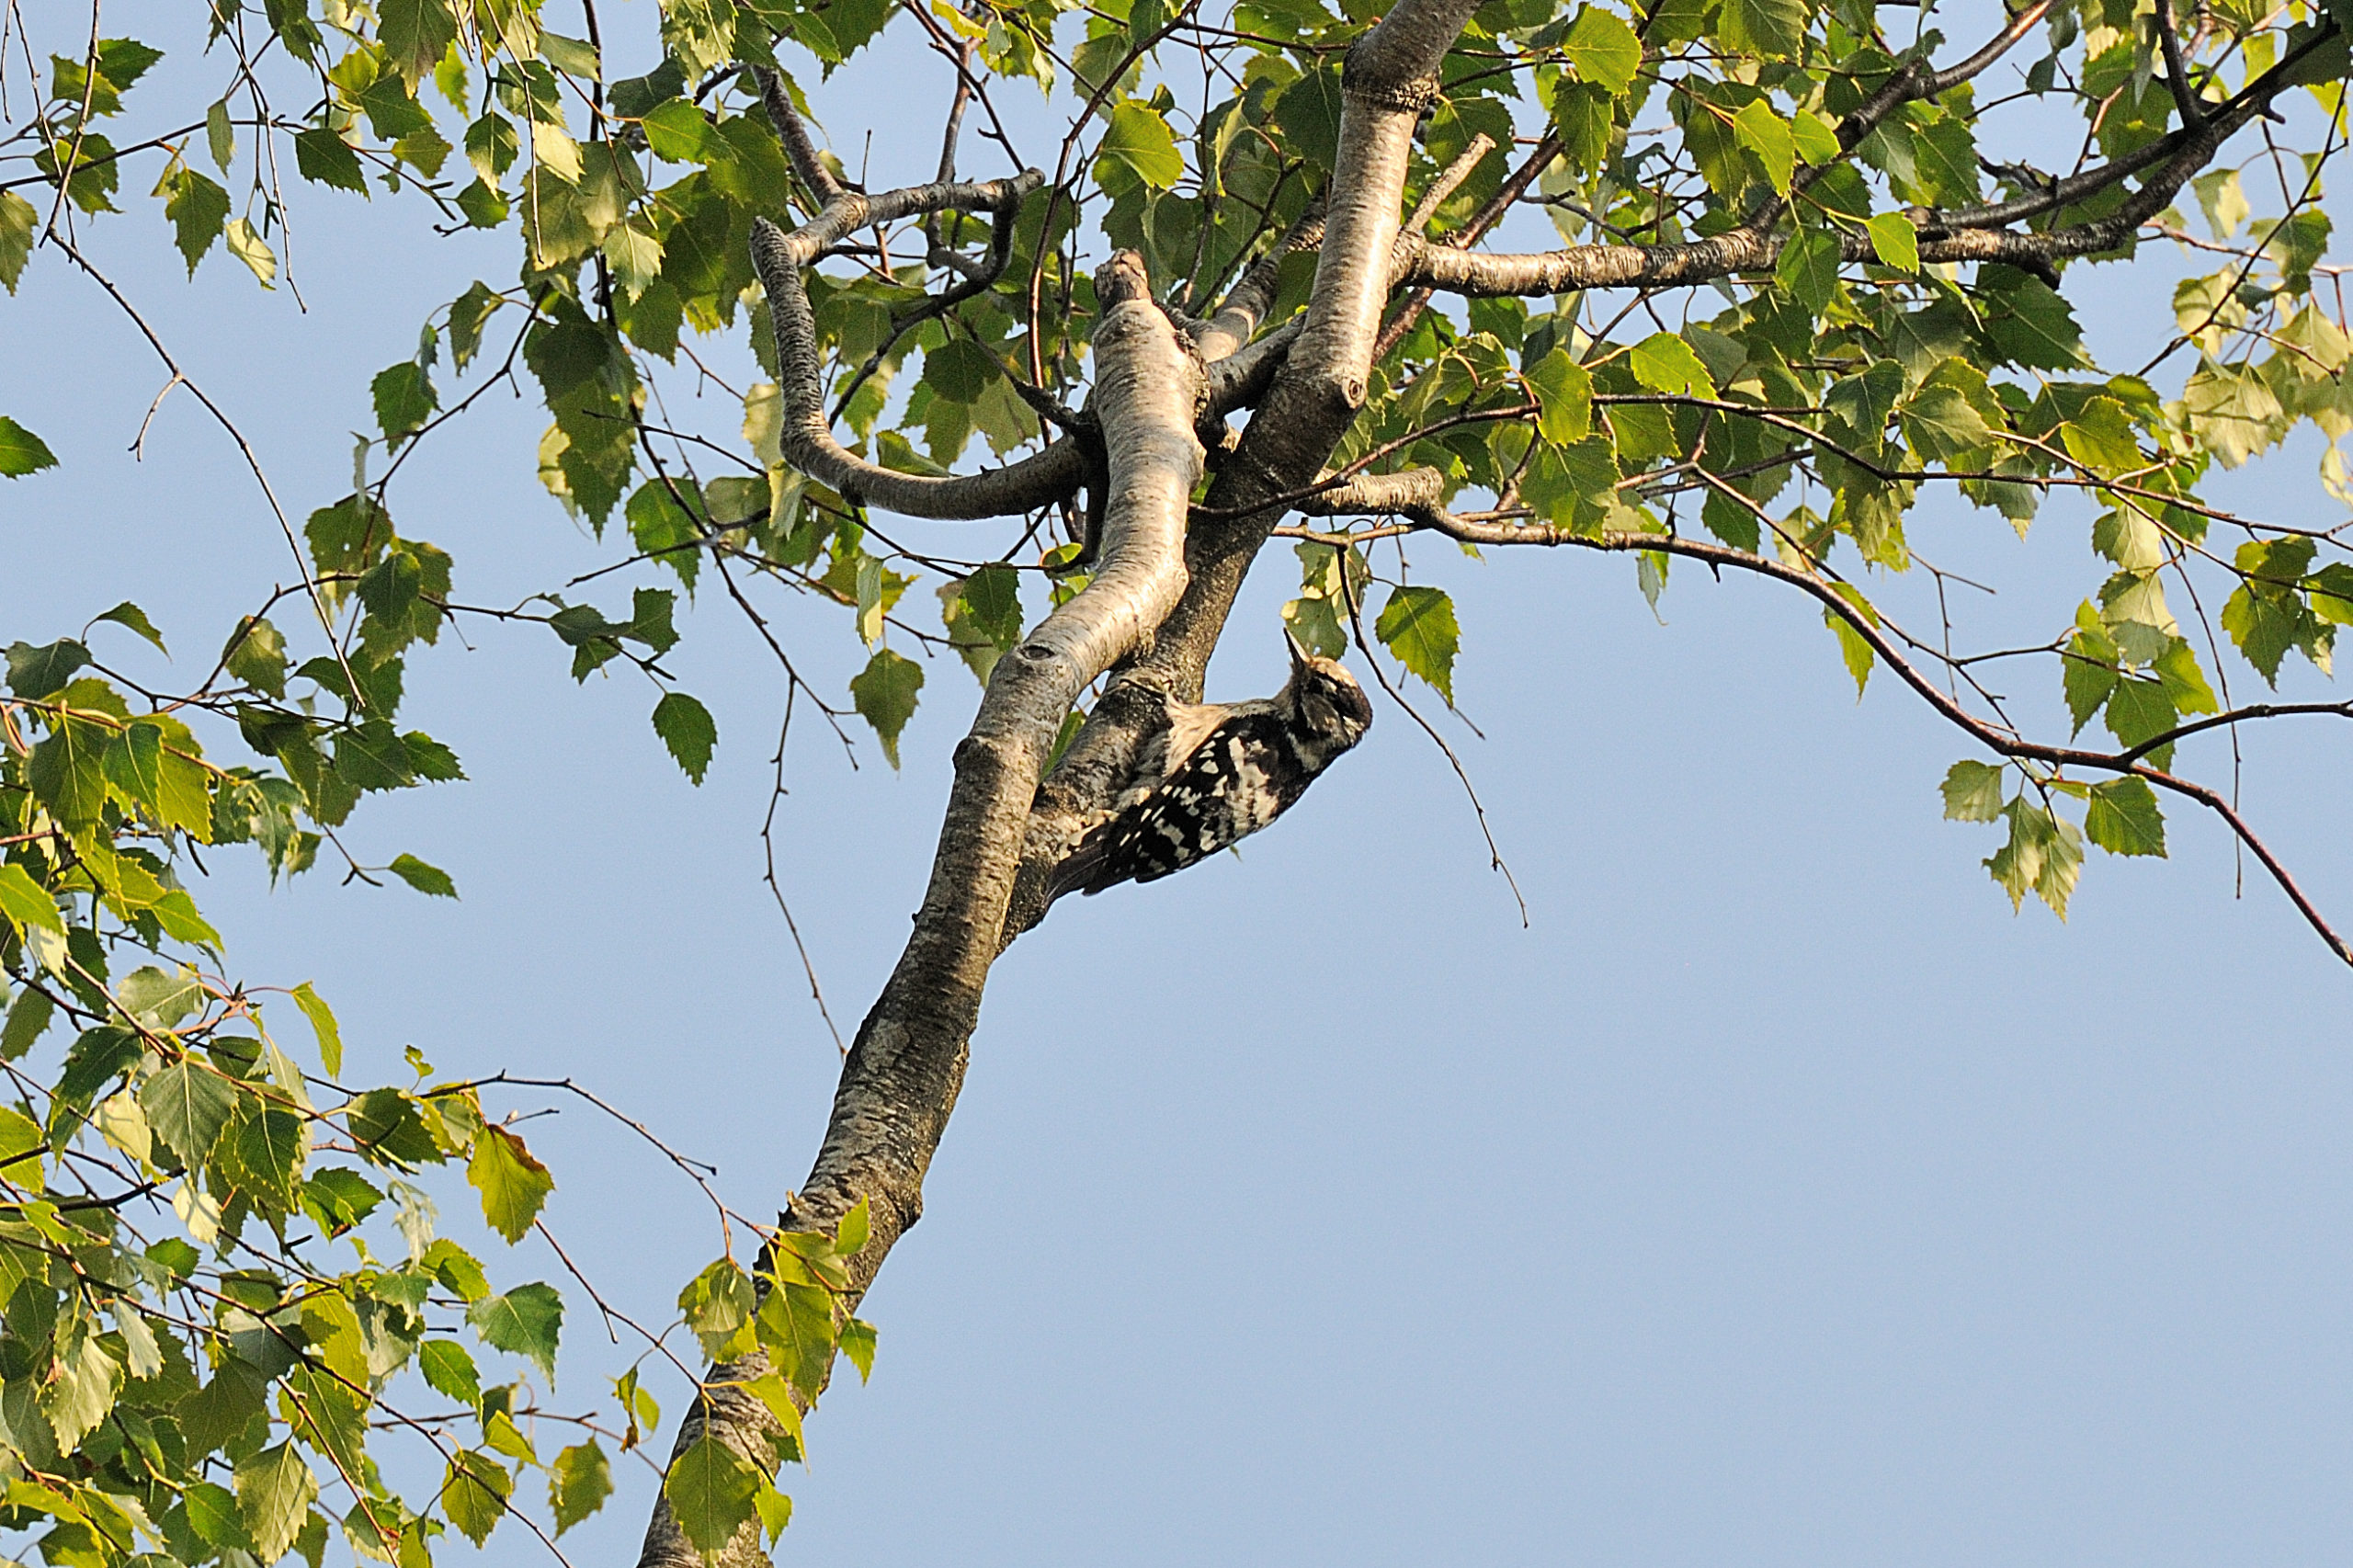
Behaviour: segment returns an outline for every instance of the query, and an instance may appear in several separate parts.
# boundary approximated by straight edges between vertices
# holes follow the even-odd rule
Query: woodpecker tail
[[[1111,880],[1102,878],[1106,866],[1108,837],[1099,827],[1086,837],[1051,873],[1045,889],[1048,907],[1066,893],[1078,890],[1090,896],[1113,884]]]

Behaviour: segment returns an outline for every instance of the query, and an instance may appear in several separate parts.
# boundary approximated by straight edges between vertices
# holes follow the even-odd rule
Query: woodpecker
[[[1107,820],[1093,830],[1052,873],[1047,887],[1048,903],[1074,890],[1094,894],[1125,881],[1150,882],[1183,869],[1267,826],[1292,804],[1335,759],[1356,744],[1372,722],[1372,710],[1364,691],[1341,664],[1309,653],[1288,631],[1291,677],[1276,697],[1230,705],[1169,704],[1168,722],[1140,746],[1134,771]]]

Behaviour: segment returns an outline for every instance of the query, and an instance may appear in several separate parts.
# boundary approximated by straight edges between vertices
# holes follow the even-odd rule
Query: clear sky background
[[[1982,869],[1995,830],[1940,822],[1937,781],[1970,747],[1885,678],[1859,702],[1815,608],[1782,589],[1678,568],[1654,618],[1623,559],[1418,548],[1413,559],[1463,608],[1459,698],[1487,740],[1449,722],[1532,910],[1525,930],[1443,758],[1385,701],[1371,736],[1278,829],[1173,881],[1065,904],[999,964],[926,1209],[866,1304],[882,1336],[873,1382],[827,1396],[782,1557],[885,1565],[1084,1563],[2133,1564],[2340,1562],[2353,1522],[2353,984],[2251,865],[2243,899],[2221,825],[2177,811],[2165,863],[2092,858],[2069,923],[2011,907]],[[319,984],[365,1073],[390,1079],[411,1041],[449,1074],[572,1074],[721,1169],[732,1202],[765,1213],[808,1169],[838,1063],[759,871],[780,679],[733,607],[707,594],[671,664],[721,725],[710,782],[688,787],[646,724],[654,693],[632,676],[574,685],[552,637],[475,622],[411,660],[408,715],[457,749],[472,780],[369,801],[352,831],[364,859],[414,852],[455,875],[460,903],[310,876],[273,893],[237,852],[199,895],[248,978]],[[129,323],[52,252],[0,308],[0,406],[46,437],[63,469],[0,488],[0,640],[49,641],[129,596],[172,638],[181,680],[292,562],[233,452],[183,392],[166,402],[140,464],[124,452],[161,373]],[[472,278],[511,277],[512,234],[418,246],[415,212],[302,190],[292,258],[309,313],[216,251],[189,285],[150,211],[90,226],[89,246],[252,436],[297,517],[344,494],[370,376]],[[813,726],[795,745],[780,835],[786,884],[845,1033],[871,999],[908,929],[974,684],[938,660],[895,775],[869,744],[854,775]],[[506,604],[610,560],[538,487],[531,457],[544,417],[499,393],[417,453],[391,497],[400,530],[451,550],[465,601]],[[528,1130],[560,1180],[549,1217],[616,1305],[652,1321],[718,1245],[707,1208],[659,1158],[572,1107]],[[2083,512],[2055,500],[2023,544],[1998,518],[1933,502],[1910,525],[1929,558],[2005,586],[1976,616],[1984,645],[2048,637],[2095,578]],[[2317,722],[2249,731],[2244,804],[2328,910],[2353,920],[2353,856],[2344,828],[2353,733]],[[819,106],[854,168],[869,129],[878,184],[929,177],[938,68],[903,51],[832,84]],[[1211,676],[1213,698],[1272,689],[1291,562],[1270,553]],[[2154,254],[2073,290],[2099,345],[2141,344],[2166,320],[2172,263]],[[2339,522],[2302,452],[2222,486],[2233,501],[2285,521]],[[858,661],[841,610],[788,601],[778,624],[813,679],[839,692]],[[632,1560],[654,1476],[630,1459],[613,1505],[563,1543],[577,1564]],[[557,1407],[597,1405],[621,1357],[574,1294]],[[168,678],[130,636],[101,627],[102,657]],[[562,1276],[536,1241],[494,1266],[508,1278]],[[2054,718],[2054,675],[2014,678],[2025,712]],[[735,412],[718,393],[673,415],[725,430]],[[2221,776],[2223,744],[2190,742],[2183,767]]]

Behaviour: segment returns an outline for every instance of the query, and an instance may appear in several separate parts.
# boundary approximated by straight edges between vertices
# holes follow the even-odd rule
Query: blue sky
[[[2176,812],[2168,862],[2093,860],[2066,926],[1986,880],[1992,830],[1940,822],[1936,782],[1968,746],[1885,679],[1859,702],[1816,611],[1785,592],[1678,568],[1654,618],[1623,561],[1560,552],[1465,559],[1423,546],[1415,563],[1463,606],[1460,700],[1488,738],[1452,728],[1533,914],[1524,930],[1446,763],[1395,710],[1281,827],[1176,880],[1065,904],[1000,963],[926,1210],[867,1304],[882,1335],[874,1381],[826,1399],[784,1555],[881,1564],[1122,1563],[2150,1564],[2335,1560],[2350,1528],[2353,985],[2252,867],[2242,899],[2220,825]],[[483,624],[412,661],[409,713],[458,749],[473,781],[369,802],[353,830],[363,858],[413,852],[453,873],[460,903],[309,877],[275,893],[231,854],[204,899],[246,976],[320,985],[360,1062],[389,1078],[412,1041],[447,1073],[574,1075],[721,1170],[738,1208],[769,1211],[814,1153],[837,1061],[761,879],[759,828],[782,686],[740,616],[707,594],[672,665],[719,719],[711,779],[689,788],[647,727],[652,690],[620,677],[575,687],[551,637]],[[292,562],[231,449],[176,392],[135,464],[125,451],[161,375],[128,322],[51,254],[0,309],[0,407],[46,436],[64,466],[0,491],[0,640],[55,638],[125,596],[144,604],[190,667]],[[217,253],[188,284],[148,211],[88,233],[194,375],[245,425],[297,516],[344,492],[372,371],[408,354],[426,312],[511,266],[505,237],[415,247],[407,213],[305,191],[293,256],[308,314]],[[972,682],[937,661],[896,774],[868,745],[854,775],[812,728],[795,742],[780,831],[785,882],[845,1032],[880,986],[917,900]],[[404,468],[392,498],[400,528],[453,551],[461,598],[504,604],[617,557],[579,532],[536,484],[532,405],[495,394]],[[560,1180],[551,1220],[615,1305],[651,1320],[718,1246],[699,1197],[656,1157],[571,1108],[528,1129]],[[2244,802],[2325,907],[2353,918],[2345,731],[2280,725],[2248,733]],[[1939,564],[2002,582],[1983,634],[2047,636],[2095,578],[2083,515],[2055,502],[2024,543],[1996,518],[1932,504],[1912,537]],[[838,148],[871,146],[876,179],[928,177],[934,131],[905,112],[937,73],[903,56],[836,80],[819,102]],[[1212,672],[1212,697],[1272,688],[1290,562],[1269,557]],[[2096,342],[2136,343],[2165,315],[2168,261],[2084,290]],[[2281,520],[2337,522],[2302,453],[2228,483],[2233,500]],[[779,625],[813,679],[837,692],[860,660],[839,611],[788,604]],[[575,1563],[632,1552],[653,1477],[631,1460],[607,1514],[565,1540]],[[586,1408],[621,1358],[575,1299],[556,1406]],[[511,1277],[558,1276],[535,1242],[506,1262]],[[679,416],[723,430],[733,412],[718,392]],[[2016,687],[2047,721],[2058,706],[2040,674]],[[2218,776],[2225,750],[2186,744],[2183,766]]]

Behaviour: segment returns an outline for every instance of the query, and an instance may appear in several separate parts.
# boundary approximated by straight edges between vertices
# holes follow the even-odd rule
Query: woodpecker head
[[[1279,699],[1290,720],[1295,735],[1326,757],[1347,750],[1358,742],[1372,722],[1372,710],[1365,692],[1341,663],[1312,654],[1287,628],[1285,635],[1291,657],[1291,676]]]

